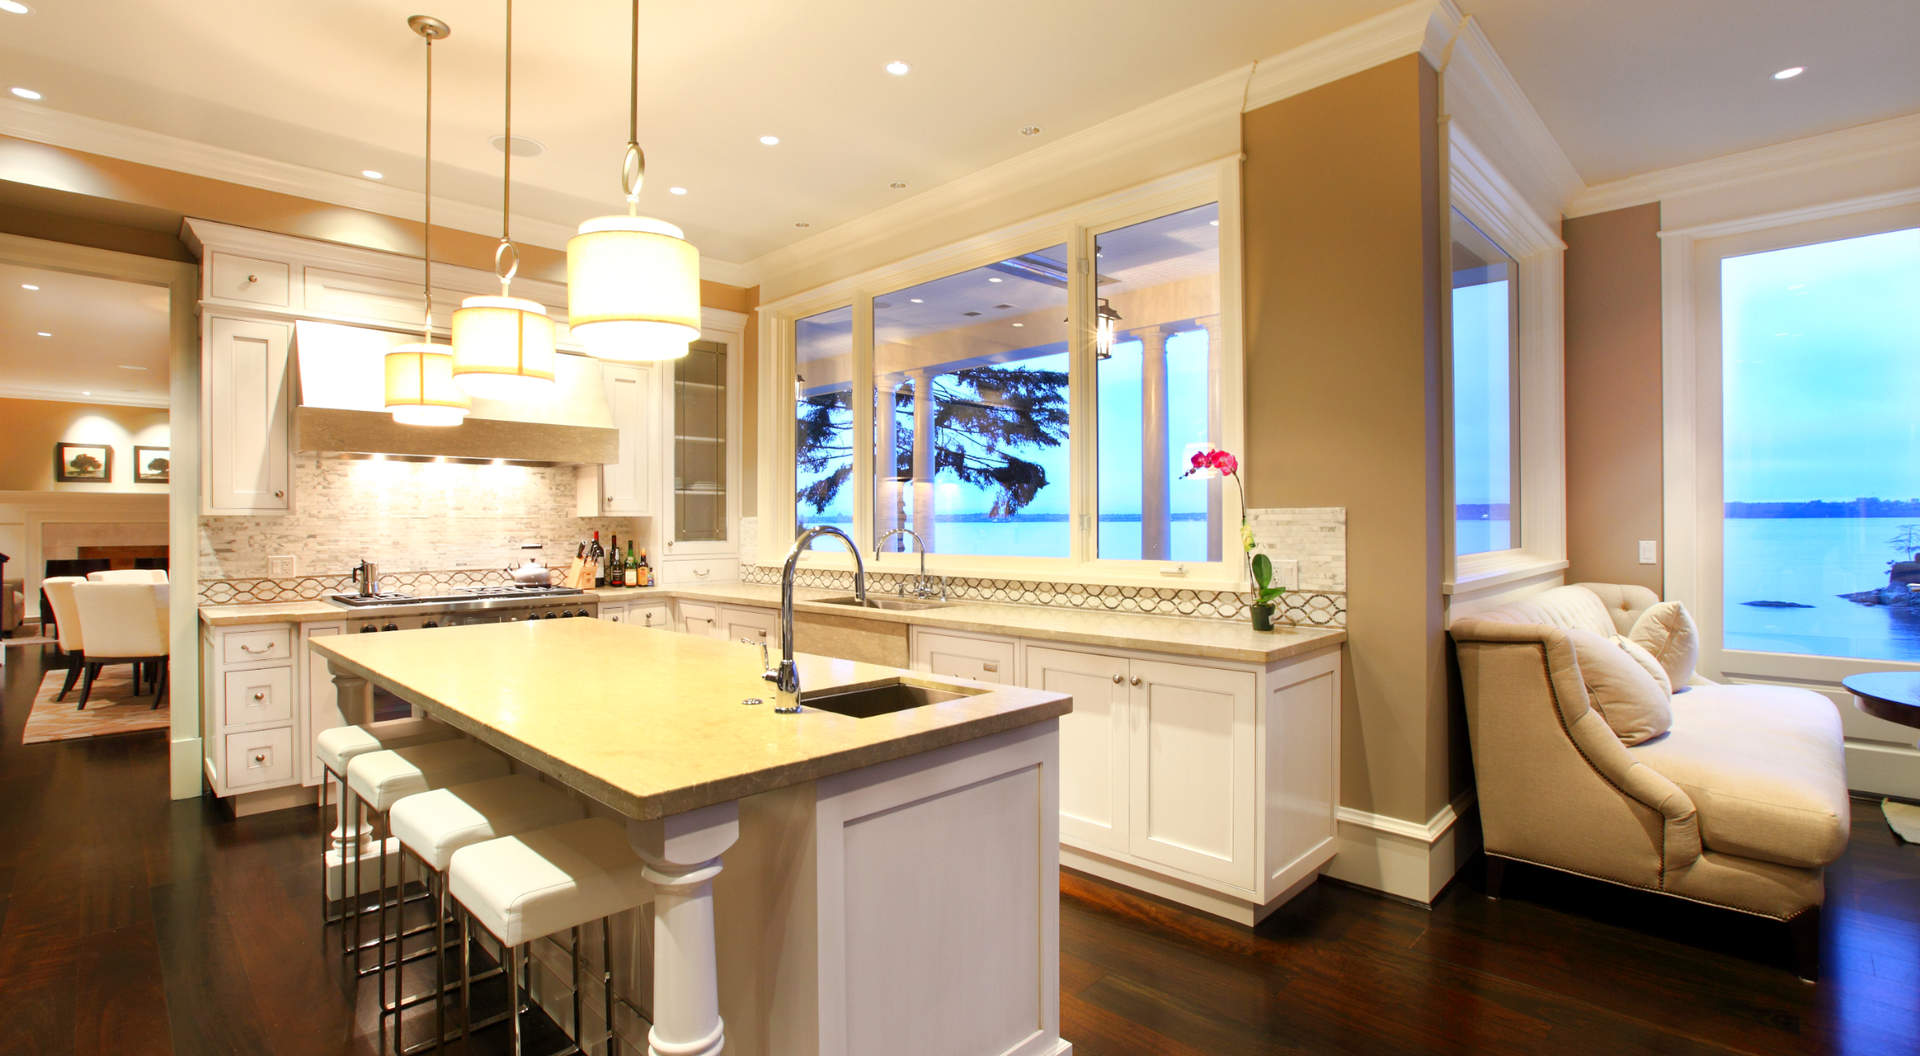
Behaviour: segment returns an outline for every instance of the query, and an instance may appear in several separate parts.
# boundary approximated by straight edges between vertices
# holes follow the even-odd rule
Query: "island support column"
[[[346,725],[365,725],[373,722],[372,688],[365,679],[330,665],[329,670],[336,689],[338,709]],[[331,849],[344,867],[344,848],[346,841],[346,805],[347,795],[336,796],[336,825],[331,834]],[[371,823],[362,822],[354,836],[358,847],[355,857],[364,857],[370,849],[368,841],[371,834]],[[342,897],[345,897],[346,879],[343,871],[341,878]]]
[[[655,820],[629,822],[629,843],[648,866],[644,875],[655,886],[654,933],[653,1025],[649,1033],[649,1056],[714,1056],[725,1048],[724,1024],[719,1011],[713,880],[722,870],[721,856],[739,837],[739,807],[731,801]]]

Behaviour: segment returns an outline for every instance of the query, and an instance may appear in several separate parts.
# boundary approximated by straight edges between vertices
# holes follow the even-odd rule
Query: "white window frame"
[[[1664,394],[1665,597],[1683,602],[1703,629],[1699,670],[1709,678],[1741,682],[1784,682],[1823,688],[1837,699],[1845,697],[1838,684],[1848,675],[1877,670],[1920,670],[1920,663],[1724,649],[1724,463],[1720,267],[1724,258],[1920,225],[1920,188],[1910,191],[1662,232]],[[1849,736],[1910,742],[1911,736],[1842,708]]]
[[[1068,246],[1069,399],[1070,551],[1065,558],[930,553],[926,565],[933,574],[1236,591],[1247,585],[1238,533],[1242,512],[1238,489],[1223,487],[1221,510],[1221,562],[1164,562],[1097,558],[1094,517],[1097,481],[1095,363],[1089,324],[1093,300],[1085,270],[1096,234],[1204,205],[1218,203],[1220,224],[1221,415],[1219,445],[1238,454],[1244,451],[1242,308],[1241,184],[1238,158],[1223,159],[987,233],[766,304],[760,308],[762,362],[759,502],[763,563],[779,561],[795,534],[794,391],[788,380],[795,374],[794,324],[798,320],[851,305],[853,317],[854,442],[852,533],[870,571],[913,572],[920,562],[916,553],[873,553],[873,411],[872,400],[872,299],[927,281],[1060,244]],[[803,567],[851,570],[853,560],[838,548],[809,551],[802,559]]]
[[[1507,587],[1525,580],[1556,576],[1567,567],[1565,506],[1563,262],[1565,247],[1554,228],[1535,212],[1520,193],[1456,127],[1448,135],[1450,204],[1510,255],[1517,263],[1517,397],[1513,410],[1519,504],[1513,512],[1521,547],[1464,556],[1455,555],[1453,456],[1452,330],[1450,309],[1451,239],[1442,233],[1441,298],[1442,383],[1444,420],[1444,537],[1448,571],[1443,590],[1457,599]]]

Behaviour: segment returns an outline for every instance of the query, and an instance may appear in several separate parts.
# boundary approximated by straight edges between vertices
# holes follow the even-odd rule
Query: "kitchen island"
[[[947,679],[841,660],[798,656],[802,709],[780,714],[757,647],[593,620],[555,620],[327,638],[311,645],[332,670],[344,716],[364,722],[375,685],[627,821],[633,845],[656,877],[655,902],[617,949],[616,962],[628,1000],[651,1013],[651,1031],[614,1010],[623,1039],[654,1052],[822,1055],[846,1053],[1056,1054],[1071,1051],[1058,1034],[1058,720],[1072,705],[1064,694]],[[566,1007],[563,974],[548,974],[534,988],[543,1006]],[[589,1036],[605,1010],[588,1008]]]

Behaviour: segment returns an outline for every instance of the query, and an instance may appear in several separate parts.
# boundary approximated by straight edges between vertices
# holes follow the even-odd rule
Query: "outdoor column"
[[[901,484],[898,478],[896,455],[895,400],[897,383],[893,375],[878,375],[875,380],[874,474],[876,481],[874,492],[874,539],[899,526]]]
[[[1157,325],[1137,329],[1132,333],[1142,342],[1142,471],[1141,476],[1142,560],[1168,560],[1170,553],[1171,522],[1170,517],[1169,427],[1165,345],[1169,328]]]
[[[1221,318],[1216,315],[1195,319],[1196,323],[1205,331],[1207,339],[1208,407],[1206,422],[1206,439],[1215,446],[1224,443],[1221,410]],[[1220,561],[1222,556],[1221,530],[1222,522],[1224,478],[1215,477],[1207,480],[1208,561]]]
[[[932,396],[932,374],[928,371],[917,371],[912,374],[914,389],[913,416],[912,503],[912,528],[921,538],[927,551],[935,548],[934,487],[935,472],[934,447],[934,406]]]

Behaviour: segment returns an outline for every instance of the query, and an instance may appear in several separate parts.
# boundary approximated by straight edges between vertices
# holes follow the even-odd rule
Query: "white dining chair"
[[[136,693],[139,686],[140,665],[158,662],[161,671],[155,681],[153,708],[157,708],[166,693],[168,647],[165,614],[169,587],[165,584],[141,583],[78,583],[71,586],[83,638],[87,647],[83,664],[83,684],[78,708],[84,709],[101,666],[109,662],[134,664]]]
[[[86,577],[89,582],[104,583],[169,583],[167,570],[161,569],[119,569],[89,572]]]
[[[72,690],[85,665],[82,629],[75,605],[73,590],[76,584],[86,584],[85,578],[75,576],[46,577],[42,582],[42,590],[52,610],[51,614],[56,626],[56,643],[60,651],[68,655],[69,665],[64,683],[55,700],[63,700],[66,694]]]

